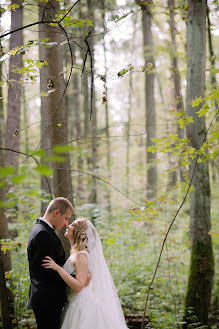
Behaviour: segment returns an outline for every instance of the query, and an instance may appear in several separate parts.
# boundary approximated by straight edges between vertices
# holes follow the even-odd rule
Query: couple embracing
[[[68,222],[74,211],[72,204],[66,199],[62,197],[58,197],[51,201],[48,206],[44,216],[37,221],[30,234],[27,248],[31,283],[28,308],[32,308],[36,319],[38,329],[127,329],[124,317],[115,287],[104,257],[100,238],[95,228],[89,220],[85,218],[79,218],[69,225]],[[56,234],[55,229],[59,230],[66,226],[65,237],[69,239],[71,247],[70,256],[66,261],[64,250],[60,240]]]

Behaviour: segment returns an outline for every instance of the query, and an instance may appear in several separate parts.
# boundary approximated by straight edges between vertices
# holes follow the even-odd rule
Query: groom
[[[45,256],[50,256],[58,265],[63,266],[65,259],[65,254],[60,240],[56,234],[55,229],[59,230],[68,224],[68,222],[74,211],[73,207],[70,201],[62,197],[57,197],[50,202],[43,217],[38,219],[32,230],[29,237],[27,249],[29,265],[30,279],[30,291],[28,304],[28,308],[32,308],[36,319],[38,329],[59,329],[61,312],[66,300],[66,285],[56,271],[45,269],[41,264]]]

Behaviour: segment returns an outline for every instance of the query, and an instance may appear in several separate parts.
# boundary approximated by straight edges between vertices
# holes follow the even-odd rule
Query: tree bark
[[[214,270],[214,261],[211,237],[209,233],[211,224],[210,221],[210,189],[208,164],[203,162],[195,164],[194,160],[189,169],[190,175],[190,179],[195,168],[192,184],[195,190],[191,191],[190,198],[190,225],[191,247],[191,256],[187,290],[185,298],[185,310],[184,319],[187,323],[183,328],[188,328],[188,324],[198,322],[202,325],[208,325],[208,313],[210,302]],[[202,104],[194,109],[191,105],[191,101],[198,97],[204,97],[205,83],[206,43],[206,0],[189,0],[187,24],[187,79],[186,104],[187,114],[193,117],[194,123],[187,126],[187,137],[190,141],[191,146],[198,150],[204,139],[206,132],[205,116],[199,118],[196,112],[204,105]]]
[[[18,69],[22,67],[22,54],[16,54],[15,56],[11,56],[9,62],[9,77],[8,96],[7,115],[7,119],[5,136],[5,148],[12,149],[18,152],[19,148],[20,134],[19,132],[20,128],[19,122],[20,123],[21,94],[20,74],[12,72],[16,68]],[[15,10],[16,11],[11,10],[11,30],[15,29],[22,26],[23,12],[22,3],[18,0],[13,0],[11,4],[16,4],[20,7]],[[1,221],[0,222],[0,239],[4,239],[8,238],[8,223],[5,212],[5,208],[0,208]],[[18,31],[10,35],[10,42],[9,46],[11,50],[23,44],[22,31]],[[6,151],[4,155],[4,165],[7,166],[9,165],[16,166],[18,162],[17,159],[17,154],[14,152]],[[11,264],[10,253],[6,252],[3,256],[4,266],[6,271],[9,271],[11,268]],[[1,199],[4,203],[9,186],[5,186],[0,192]]]
[[[59,46],[62,41],[62,32],[59,27],[59,33],[56,27],[45,25],[45,32],[46,36],[49,40],[58,44],[45,50],[45,57],[48,64],[47,69],[47,78],[48,86],[50,89],[50,93],[47,98],[48,104],[48,118],[49,132],[51,147],[53,148],[58,145],[63,145],[67,143],[67,113],[65,103],[65,97],[63,97],[65,86],[63,70],[63,57],[62,48]],[[52,162],[53,172],[53,179],[54,193],[55,197],[62,196],[68,198],[73,204],[73,196],[70,166],[70,161],[69,152],[64,152],[60,154],[66,161],[60,163],[58,162]],[[52,0],[43,5],[48,8],[44,11],[44,20],[55,20],[55,15],[60,9],[60,1]],[[69,244],[64,237],[64,228],[58,234],[63,244],[67,256],[69,253]]]
[[[136,1],[141,8],[142,12],[143,39],[144,48],[145,68],[145,107],[146,129],[147,133],[146,142],[146,166],[147,170],[146,175],[147,179],[146,183],[147,199],[151,199],[156,197],[157,173],[156,157],[156,153],[149,152],[147,147],[154,145],[152,138],[156,138],[156,115],[155,108],[154,87],[154,83],[155,75],[153,71],[155,66],[153,54],[154,47],[153,43],[152,28],[152,14],[149,5],[146,4],[145,1],[137,0]]]
[[[182,94],[181,89],[181,82],[179,69],[178,64],[177,52],[176,37],[176,33],[175,12],[175,0],[168,0],[168,5],[170,13],[170,19],[169,21],[171,40],[170,54],[171,58],[171,78],[173,82],[174,90],[174,96],[175,100],[174,101],[177,112],[184,112],[184,107]],[[179,128],[181,127],[177,123],[177,134],[181,140],[184,136],[184,129]],[[183,171],[180,165],[179,172],[179,176],[181,181],[184,181]]]
[[[47,82],[47,67],[42,66],[40,70],[40,91],[41,95],[40,96],[41,104],[40,108],[41,118],[41,126],[40,130],[41,134],[41,149],[46,150],[45,152],[46,156],[51,155],[51,150],[48,150],[51,146],[49,135],[49,133],[47,130],[49,124],[48,115],[48,103],[47,96],[43,96],[43,93],[46,93],[48,91]],[[47,181],[44,176],[41,176],[41,192],[43,200],[41,202],[41,216],[43,216],[46,210],[48,203],[50,199],[50,192]],[[40,45],[39,48],[39,60],[46,60],[46,51],[44,46]],[[46,38],[45,25],[41,24],[39,27],[39,39],[43,39]],[[41,21],[43,17],[45,9],[44,4],[45,3],[39,2],[39,21]],[[53,192],[52,180],[50,177],[47,177],[51,189]],[[52,164],[45,163],[41,158],[41,165],[45,164],[48,166],[52,167]]]
[[[20,132],[20,119],[21,97],[21,85],[19,81],[22,75],[13,72],[15,68],[19,69],[23,66],[21,54],[16,54],[15,56],[11,56],[9,62],[9,77],[8,96],[7,117],[6,136],[6,140],[5,144],[6,148],[10,148],[14,150],[19,150]],[[16,4],[20,7],[11,12],[11,30],[14,30],[22,26],[23,14],[22,3],[18,0],[13,0],[11,4]],[[10,35],[10,51],[18,46],[23,45],[23,40],[22,31],[18,31]],[[13,152],[7,151],[5,155],[5,164],[14,166],[18,164],[17,158],[17,154]]]
[[[0,296],[1,310],[1,314],[3,329],[12,329],[12,320],[10,316],[10,308],[9,303],[8,292],[6,286],[5,272],[3,259],[2,255],[1,246],[0,247]]]
[[[211,88],[213,89],[217,87],[217,82],[215,70],[215,57],[213,47],[211,29],[211,25],[209,11],[209,7],[207,7],[207,22],[208,40],[209,52],[210,66],[210,70],[211,68],[210,74]],[[211,164],[212,168],[212,176],[213,182],[216,182],[217,178],[218,169],[219,165],[218,160],[216,162],[212,162]],[[214,105],[217,112],[218,110],[218,104],[215,99]],[[219,119],[219,116],[216,116],[216,120],[218,123]]]
[[[73,75],[72,79],[73,85],[73,111],[75,115],[75,125],[77,144],[78,149],[77,166],[78,173],[77,180],[77,198],[79,201],[83,194],[82,175],[80,172],[83,168],[83,161],[81,153],[80,143],[80,139],[82,136],[81,122],[80,111],[81,108],[80,103],[79,79],[79,77],[78,72],[74,72]]]
[[[132,83],[132,72],[130,72],[129,77],[129,100],[128,113],[126,135],[126,193],[128,197],[129,195],[129,188],[130,170],[129,165],[130,167],[130,133],[131,115],[131,111],[132,105],[131,101]]]
[[[103,22],[104,33],[103,42],[104,57],[105,77],[104,85],[105,97],[105,114],[106,134],[106,147],[107,145],[106,154],[106,159],[107,175],[108,181],[110,184],[111,178],[111,149],[110,140],[109,119],[108,99],[107,72],[107,53],[105,36],[107,32],[106,19],[106,11],[104,7],[102,16]],[[109,218],[111,219],[112,215],[111,198],[111,192],[108,186],[107,188],[106,195],[107,209]],[[105,4],[105,0],[103,0],[103,5]]]
[[[91,191],[89,198],[89,202],[95,206],[97,203],[97,181],[95,175],[96,175],[97,167],[97,143],[96,139],[97,127],[97,117],[95,100],[95,96],[94,85],[93,87],[92,108],[91,124],[92,144],[92,171],[94,175],[92,178]],[[91,55],[93,63],[93,70],[94,68],[94,40],[92,34],[93,36],[94,30],[94,26],[90,29],[91,35],[89,39],[89,44],[91,52]],[[89,19],[91,19],[94,25],[94,10],[92,0],[87,0]],[[91,82],[91,93],[92,91],[92,81]],[[91,75],[91,80],[92,80],[92,76]]]

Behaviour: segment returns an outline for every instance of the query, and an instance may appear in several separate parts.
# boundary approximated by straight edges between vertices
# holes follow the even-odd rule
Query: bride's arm
[[[68,273],[62,267],[57,264],[48,256],[45,257],[47,258],[42,261],[45,262],[41,265],[46,268],[50,268],[58,272],[58,273],[61,277],[71,289],[77,293],[79,293],[84,287],[86,283],[88,276],[88,260],[86,255],[84,254],[78,254],[76,258],[76,278],[73,277]]]

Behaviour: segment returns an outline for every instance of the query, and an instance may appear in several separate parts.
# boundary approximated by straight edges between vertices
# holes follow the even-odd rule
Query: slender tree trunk
[[[104,7],[103,14],[103,18],[102,16],[103,22],[104,33],[103,42],[104,58],[105,76],[104,87],[105,85],[104,91],[105,89],[105,107],[106,137],[106,147],[107,145],[106,154],[106,159],[107,175],[108,181],[110,184],[111,178],[111,151],[110,138],[109,121],[108,94],[108,90],[107,79],[108,81],[107,72],[107,53],[105,36],[107,31],[106,20],[105,15],[106,17],[106,11]],[[106,195],[107,208],[108,214],[110,219],[112,214],[111,199],[111,192],[108,186],[107,188]],[[105,0],[103,0],[103,5],[105,4]]]
[[[211,68],[210,75],[211,85],[212,89],[216,88],[217,84],[217,82],[215,70],[215,57],[213,47],[211,31],[211,25],[209,13],[209,7],[207,7],[207,18],[208,42],[209,50],[210,68]],[[211,164],[212,168],[212,174],[213,182],[216,182],[217,178],[217,174],[219,165],[218,161],[214,162],[213,160]],[[215,110],[218,110],[218,104],[215,99],[215,101],[214,106],[215,104]],[[218,115],[216,118],[217,123],[219,120]]]
[[[1,313],[1,317],[3,328],[4,329],[12,329],[12,320],[10,316],[10,306],[9,302],[8,293],[6,286],[5,272],[3,259],[2,255],[1,246],[0,247],[0,293]]]
[[[89,66],[88,68],[89,59],[88,57],[85,65],[85,69],[81,78],[81,88],[82,102],[83,122],[82,129],[85,140],[84,148],[85,148],[84,160],[83,164],[87,171],[92,171],[91,155],[91,151],[92,147],[91,148],[90,129],[90,119],[89,121],[90,106],[89,79],[89,75],[88,70],[90,70]],[[85,20],[88,16],[88,11],[87,0],[83,0],[80,9],[80,18]],[[85,190],[84,195],[86,202],[89,198],[90,193],[89,192],[92,179],[89,176],[85,182]],[[83,39],[83,41],[81,44],[80,53],[81,58],[84,62],[87,46]],[[89,38],[88,41],[89,43]]]
[[[184,107],[182,94],[181,89],[180,73],[179,71],[177,54],[176,35],[175,13],[175,0],[168,0],[168,5],[170,12],[170,18],[169,23],[170,27],[171,43],[170,51],[171,61],[171,78],[173,82],[174,88],[175,107],[178,113],[179,112],[184,112]],[[177,124],[177,132],[178,136],[182,139],[184,136],[184,129],[180,128],[179,124]],[[180,180],[184,181],[184,179],[183,172],[181,167],[180,165],[179,174]]]
[[[149,5],[145,4],[145,1],[137,0],[136,1],[141,8],[142,12],[143,40],[144,47],[145,67],[145,99],[146,103],[145,110],[147,138],[146,143],[146,154],[147,182],[146,186],[147,194],[147,198],[151,199],[156,197],[157,173],[156,157],[156,153],[149,152],[147,147],[154,145],[152,138],[156,138],[156,114],[155,110],[154,87],[154,79],[155,75],[153,71],[155,66],[154,62],[153,53],[154,45],[153,47],[152,26],[152,14]]]
[[[19,82],[21,76],[19,74],[12,72],[16,68],[22,68],[22,54],[18,54],[10,57],[9,64],[9,76],[8,97],[7,116],[6,133],[5,144],[5,148],[12,149],[18,152],[20,138],[19,131],[21,101],[21,86]],[[23,11],[22,10],[22,3],[17,0],[13,0],[11,4],[16,4],[20,7],[15,10],[16,11],[11,11],[11,30],[15,29],[22,26]],[[8,224],[5,213],[5,209],[1,208],[0,235],[0,239],[4,239],[8,238]],[[10,50],[14,48],[23,44],[22,30],[14,33],[10,37]],[[6,166],[9,165],[16,166],[18,162],[17,159],[17,154],[14,152],[6,151],[4,155],[4,162]],[[6,271],[9,271],[11,268],[11,264],[10,253],[8,252],[3,255],[4,266]],[[4,201],[9,188],[9,186],[6,186],[0,191],[1,195],[1,200]]]
[[[97,117],[95,100],[95,96],[94,85],[93,88],[92,109],[91,124],[92,144],[92,171],[94,175],[96,175],[97,167],[97,143],[96,139],[97,127]],[[89,202],[95,205],[97,202],[97,181],[95,176],[93,176],[92,179],[91,191],[89,199]],[[94,39],[93,41],[94,26],[91,29],[90,28],[91,36],[89,39],[89,42],[91,53],[93,64],[93,71],[94,69]],[[89,19],[91,19],[94,25],[94,12],[93,4],[92,0],[87,0],[88,8]],[[92,91],[92,75],[91,77],[91,93]]]
[[[19,81],[22,75],[13,72],[17,67],[18,69],[23,66],[21,53],[16,55],[10,57],[9,64],[9,75],[8,98],[7,116],[6,137],[6,148],[10,148],[14,150],[19,150],[20,134],[20,119],[21,97],[21,85]],[[19,0],[13,0],[11,4],[16,4],[20,7],[15,10],[16,11],[11,10],[11,30],[15,30],[17,28],[22,26],[23,12],[22,5]],[[23,44],[23,40],[22,31],[18,31],[10,35],[10,50],[19,46]],[[17,165],[17,153],[7,151],[5,155],[5,161],[6,165]]]
[[[192,184],[195,190],[191,191],[190,198],[190,225],[191,247],[191,256],[187,290],[185,298],[185,310],[184,319],[187,323],[183,328],[188,328],[188,324],[198,322],[202,325],[208,325],[208,313],[210,302],[214,270],[214,261],[211,236],[209,233],[210,229],[210,189],[208,164],[204,162],[195,164],[194,161],[190,166],[190,179],[195,168]],[[206,45],[206,0],[189,0],[187,24],[187,79],[186,102],[187,114],[193,117],[194,123],[187,126],[187,137],[190,141],[192,147],[198,150],[204,139],[206,133],[205,116],[199,118],[196,112],[201,108],[202,104],[197,108],[192,108],[191,101],[198,97],[204,97],[205,81]]]
[[[3,139],[4,134],[3,130],[4,124],[4,116],[3,99],[3,88],[1,83],[0,84],[0,147],[2,148],[4,144]],[[3,150],[0,150],[0,165],[1,167],[4,163],[4,155]],[[3,82],[2,81],[2,62],[0,62],[0,82]],[[1,39],[0,42],[0,57],[4,56],[3,55],[2,45],[1,44]],[[1,21],[1,17],[2,13],[0,9],[0,23]],[[1,10],[1,5],[0,8]],[[1,208],[0,210],[1,212]]]
[[[47,96],[42,96],[48,91],[47,82],[47,66],[42,66],[40,70],[40,90],[41,96],[40,94],[41,104],[40,108],[41,118],[41,149],[46,150],[46,156],[51,155],[51,150],[48,150],[51,146],[48,129],[49,122],[48,117],[48,103]],[[44,176],[41,176],[41,192],[43,200],[41,202],[41,215],[44,215],[50,198],[50,192],[48,184]],[[46,52],[45,47],[40,45],[39,48],[39,60],[46,61]],[[44,2],[39,2],[38,7],[39,5],[39,20],[41,21],[43,17],[45,10]],[[39,39],[43,39],[46,38],[45,25],[41,24],[39,27]],[[53,191],[52,180],[50,177],[47,177],[50,187],[51,191]],[[44,163],[41,158],[41,165],[46,164],[48,166],[52,167],[51,164]]]
[[[126,193],[129,197],[129,188],[130,170],[129,165],[130,167],[130,132],[131,116],[132,102],[131,102],[132,84],[132,72],[130,72],[129,77],[129,100],[128,113],[126,135]]]
[[[81,200],[79,199],[82,197],[83,193],[82,179],[82,175],[80,172],[83,168],[83,161],[81,153],[80,140],[82,136],[81,126],[80,109],[81,109],[80,102],[79,78],[78,72],[74,72],[73,75],[72,79],[73,85],[73,106],[74,106],[73,110],[75,118],[75,126],[77,143],[78,150],[77,165],[78,172],[77,181],[77,199]]]
[[[25,89],[26,88],[22,87],[22,91],[23,111],[24,128],[24,147],[25,153],[28,153],[29,149],[29,138],[28,131],[29,131],[28,127],[29,121],[28,110],[26,104],[26,100]]]
[[[49,131],[51,146],[53,148],[58,145],[62,145],[67,143],[67,113],[65,103],[65,98],[63,94],[65,87],[63,72],[63,56],[62,49],[59,45],[62,41],[62,32],[59,28],[60,33],[57,33],[57,27],[53,27],[49,25],[45,25],[45,32],[46,36],[50,41],[59,43],[57,45],[46,49],[45,57],[48,64],[47,69],[47,80],[51,93],[47,96],[48,106]],[[70,166],[69,152],[64,152],[60,155],[65,158],[65,161],[61,163],[57,162],[52,162],[53,172],[53,179],[54,193],[55,197],[60,196],[66,197],[73,203],[73,196]],[[55,20],[55,15],[60,9],[60,1],[52,0],[43,5],[48,7],[44,12],[44,20]],[[62,241],[66,254],[69,255],[69,245],[63,235],[64,229],[58,232],[58,234]]]

